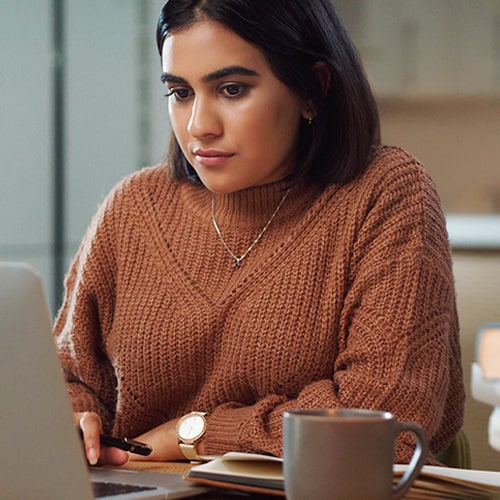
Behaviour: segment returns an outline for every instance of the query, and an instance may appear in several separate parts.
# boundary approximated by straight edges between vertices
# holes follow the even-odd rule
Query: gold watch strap
[[[199,457],[196,448],[194,444],[189,444],[179,443],[179,447],[184,455],[188,460],[199,460]]]

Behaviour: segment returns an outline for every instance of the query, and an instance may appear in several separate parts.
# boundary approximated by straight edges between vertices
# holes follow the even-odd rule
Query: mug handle
[[[419,424],[408,422],[396,422],[396,435],[400,434],[401,432],[408,431],[414,434],[417,441],[415,451],[406,471],[397,485],[393,489],[393,498],[396,499],[400,498],[406,494],[414,480],[421,470],[426,461],[429,451],[428,438],[423,428]]]

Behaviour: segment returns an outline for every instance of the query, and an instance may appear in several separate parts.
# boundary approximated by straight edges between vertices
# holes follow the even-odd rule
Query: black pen
[[[105,446],[114,447],[136,454],[144,456],[148,456],[152,451],[152,447],[148,444],[144,443],[124,437],[125,438],[118,438],[106,435],[100,434],[100,443]],[[83,432],[80,428],[80,436],[83,440]]]

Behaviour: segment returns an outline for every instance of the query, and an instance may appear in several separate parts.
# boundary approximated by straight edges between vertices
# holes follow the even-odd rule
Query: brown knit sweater
[[[422,166],[404,150],[380,147],[363,177],[343,187],[332,185],[324,190],[304,184],[294,187],[262,239],[236,271],[211,222],[211,193],[202,186],[171,181],[164,166],[144,169],[127,177],[111,192],[95,216],[67,275],[65,300],[56,321],[55,334],[75,411],[95,410],[103,417],[107,433],[134,436],[193,410],[209,412],[205,444],[207,453],[218,454],[234,450],[282,455],[282,412],[295,407],[357,407],[388,410],[400,419],[421,423],[430,435],[433,453],[445,447],[462,425],[464,393],[451,261],[443,214],[435,188]],[[215,197],[216,218],[224,238],[235,254],[242,255],[265,224],[283,195],[282,182]],[[399,439],[395,460],[406,463],[412,454],[412,442]]]

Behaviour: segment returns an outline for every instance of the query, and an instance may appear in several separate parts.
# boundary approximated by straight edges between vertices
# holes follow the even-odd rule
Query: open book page
[[[243,491],[253,491],[280,496],[284,496],[283,463],[281,458],[247,453],[231,452],[206,463],[192,467],[186,475],[185,479],[196,482]],[[471,470],[433,466],[425,466],[405,498],[414,499],[422,499],[439,498],[456,500],[465,499],[500,499],[500,472]],[[394,465],[394,481],[398,482],[408,465]]]
[[[458,500],[465,499],[500,499],[500,472],[432,466],[424,466],[420,475],[412,485],[409,494],[404,498],[413,499],[421,499],[438,498]],[[403,474],[407,467],[406,465],[394,465],[394,481],[398,481]]]
[[[282,462],[281,458],[263,455],[234,452],[230,452],[209,462],[191,468],[184,478],[197,482],[241,490],[284,495],[284,488]]]

